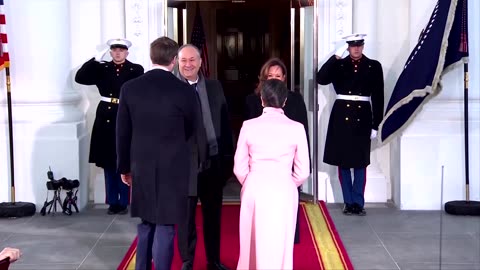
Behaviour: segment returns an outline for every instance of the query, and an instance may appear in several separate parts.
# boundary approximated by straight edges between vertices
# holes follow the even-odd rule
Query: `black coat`
[[[189,196],[197,196],[198,186],[198,173],[210,167],[207,161],[208,157],[208,145],[206,132],[204,127],[201,109],[201,104],[199,98],[197,98],[198,109],[197,116],[195,120],[198,126],[195,133],[192,137],[189,142],[191,145],[191,162],[190,166],[189,189]],[[194,88],[190,84],[186,83],[190,87]]]
[[[302,94],[290,91],[289,90],[286,103],[283,109],[286,116],[292,120],[302,123],[305,129],[307,137],[307,142],[309,142],[309,131],[307,113],[306,106],[303,99]],[[252,93],[246,97],[244,113],[244,121],[247,120],[258,117],[263,113],[263,108],[261,102],[260,96],[254,93]]]
[[[143,74],[144,70],[142,66],[125,60],[123,67],[119,68],[118,76],[115,64],[112,62],[105,62],[99,63],[92,58],[84,64],[77,72],[75,77],[75,81],[80,84],[97,86],[101,96],[113,98],[119,98],[121,86],[126,82]],[[118,104],[102,101],[101,100],[96,109],[96,116],[93,127],[91,137],[89,159],[89,163],[95,163],[98,167],[116,169],[115,129]]]
[[[346,168],[362,168],[367,167],[370,163],[370,151],[371,141],[370,137],[372,129],[378,130],[378,127],[383,118],[384,96],[384,84],[382,66],[378,61],[362,56],[359,62],[355,62],[348,56],[342,59],[337,59],[333,55],[320,69],[317,74],[317,82],[322,85],[326,85],[332,83],[337,94],[366,96],[371,97],[371,102],[343,100],[337,99],[334,103],[330,117],[325,145],[324,158],[325,163]]]
[[[125,83],[122,88],[117,119],[117,143],[118,169],[121,174],[132,173],[131,215],[155,224],[177,224],[183,220],[187,211],[188,185],[190,175],[191,153],[191,139],[198,127],[197,114],[199,110],[194,90],[186,84],[177,79],[172,73],[162,70],[154,69],[137,78]]]
[[[218,176],[218,179],[209,179],[209,186],[223,187],[228,179],[230,178],[233,172],[233,149],[234,151],[233,137],[226,100],[221,83],[217,80],[205,79],[205,85],[211,113],[212,121],[216,136],[218,147],[218,162],[210,162],[208,154],[208,145],[202,118],[197,122],[201,123],[201,127],[195,137],[194,147],[192,150],[192,159],[191,170],[192,174],[190,178],[189,191],[189,196],[197,196],[198,182],[198,172],[205,169],[215,170],[210,176]],[[202,166],[198,169],[197,160],[200,162],[204,161],[207,167]]]
[[[205,84],[207,92],[213,125],[217,139],[219,163],[219,179],[217,179],[219,185],[225,185],[226,181],[233,175],[233,159],[234,153],[233,134],[230,121],[229,112],[227,104],[222,85],[221,85],[220,81],[216,80],[205,79]]]

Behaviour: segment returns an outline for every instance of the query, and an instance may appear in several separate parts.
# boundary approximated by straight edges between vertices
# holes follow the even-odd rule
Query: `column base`
[[[386,178],[377,166],[371,165],[367,167],[367,178],[365,190],[365,203],[386,203],[388,199],[387,194],[388,182]],[[343,198],[342,191],[338,176],[338,173],[333,174],[329,174],[325,172],[318,172],[318,198],[327,202],[343,203]]]

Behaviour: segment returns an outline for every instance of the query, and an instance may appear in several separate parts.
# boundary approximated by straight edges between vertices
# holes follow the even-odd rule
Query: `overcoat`
[[[187,211],[188,188],[190,172],[192,145],[190,140],[196,132],[198,127],[197,114],[199,110],[194,90],[186,84],[177,79],[172,73],[158,69],[154,69],[124,84],[121,91],[119,108],[117,118],[117,143],[118,169],[121,174],[131,173],[132,177],[131,210],[132,217],[138,217],[151,223],[167,225],[182,222]]]
[[[75,81],[80,84],[89,85],[97,85],[101,97],[112,98],[114,102],[102,101],[97,105],[95,120],[93,126],[90,145],[89,162],[95,164],[99,167],[112,169],[116,168],[115,130],[116,126],[116,118],[118,107],[118,101],[121,86],[126,82],[143,74],[144,70],[142,66],[131,62],[127,60],[121,65],[116,65],[113,61],[99,63],[92,58],[84,64],[77,72],[75,77]]]
[[[354,60],[349,56],[342,59],[337,59],[334,55],[324,64],[316,74],[317,82],[322,85],[326,85],[332,83],[337,95],[349,95],[370,97],[372,101],[358,101],[346,100],[337,98],[332,109],[329,121],[325,145],[324,156],[323,161],[328,164],[338,166],[345,168],[362,168],[367,167],[370,163],[370,153],[371,141],[370,136],[373,128],[376,131],[383,118],[384,96],[384,84],[382,66],[378,61],[370,59],[363,55],[359,60]]]

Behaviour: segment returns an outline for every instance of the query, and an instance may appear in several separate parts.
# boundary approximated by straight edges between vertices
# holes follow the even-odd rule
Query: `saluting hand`
[[[111,48],[106,47],[108,48],[106,48],[99,52],[97,54],[95,57],[95,61],[100,62],[104,61],[103,60],[103,58],[105,55],[110,49]]]
[[[125,174],[121,174],[121,176],[122,182],[129,186],[131,185],[132,179],[131,174],[129,173]]]
[[[341,59],[344,54],[348,49],[348,44],[344,44],[344,45],[337,49],[335,53],[335,55],[337,59]]]

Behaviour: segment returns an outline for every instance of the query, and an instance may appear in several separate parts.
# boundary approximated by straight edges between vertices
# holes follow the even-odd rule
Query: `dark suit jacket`
[[[218,176],[218,179],[211,179],[210,184],[224,185],[233,172],[233,151],[234,147],[233,142],[233,136],[230,122],[228,109],[226,100],[221,83],[217,80],[205,79],[205,85],[208,97],[212,120],[216,136],[219,152],[217,158],[218,162],[210,162],[208,155],[208,151],[206,135],[200,133],[206,130],[199,131],[196,137],[197,142],[204,140],[207,155],[205,163],[208,167],[207,168],[215,171],[214,175]],[[198,150],[192,149],[192,160],[191,171],[195,173],[197,166],[196,160],[199,159],[198,152],[201,155],[204,150],[200,147]],[[194,178],[193,175],[190,180],[189,195],[192,196],[197,196],[197,188],[198,180],[196,174]],[[203,128],[203,119],[200,122]],[[183,82],[186,80],[181,78]]]
[[[0,261],[0,270],[8,270],[10,263],[10,257],[9,259],[8,257]]]
[[[124,84],[121,91],[120,102],[117,119],[117,145],[118,167],[119,172],[123,174],[131,172],[132,176],[131,217],[137,217],[155,224],[177,224],[184,220],[187,207],[189,172],[188,168],[191,162],[191,145],[189,141],[197,129],[197,113],[199,109],[193,89],[176,78],[172,73],[162,70],[154,69],[135,79]]]
[[[197,196],[198,182],[198,173],[203,170],[209,167],[209,163],[207,162],[208,156],[208,146],[205,128],[204,128],[202,115],[200,101],[197,97],[198,110],[196,120],[195,120],[198,126],[194,135],[189,141],[191,145],[191,163],[190,167],[189,188],[189,196]],[[193,88],[190,84],[186,83],[188,86]]]
[[[219,169],[219,184],[224,185],[228,179],[233,175],[233,158],[234,152],[233,137],[227,104],[222,85],[218,80],[213,80],[205,79],[206,86],[213,124],[217,140],[219,153],[218,155],[219,161],[218,167],[213,169]]]

